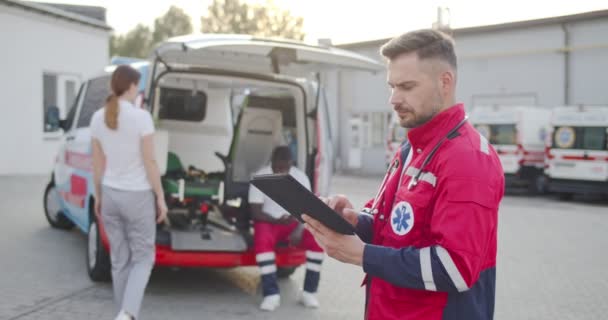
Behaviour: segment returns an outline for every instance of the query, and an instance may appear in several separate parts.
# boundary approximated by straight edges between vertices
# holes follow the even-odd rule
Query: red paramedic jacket
[[[493,319],[495,292],[498,208],[504,192],[504,175],[498,156],[486,139],[466,121],[450,138],[446,136],[466,118],[463,104],[458,104],[438,114],[427,123],[408,132],[408,140],[394,158],[383,184],[385,190],[378,195],[377,204],[373,209],[374,198],[367,204],[357,226],[357,233],[366,243],[363,260],[367,287],[366,318],[371,320],[380,319],[468,319]],[[419,174],[423,162],[442,139],[441,144]],[[417,174],[419,178],[417,185],[407,188]]]

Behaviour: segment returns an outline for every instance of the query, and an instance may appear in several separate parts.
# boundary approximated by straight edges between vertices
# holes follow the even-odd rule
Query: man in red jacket
[[[365,273],[367,294],[366,319],[492,319],[494,309],[497,242],[497,220],[498,208],[504,192],[504,176],[497,154],[485,139],[466,120],[464,105],[455,103],[457,63],[453,39],[436,30],[419,30],[394,38],[382,47],[381,54],[388,59],[388,83],[392,91],[390,101],[403,127],[409,128],[408,139],[395,156],[376,197],[369,202],[361,212],[356,212],[346,196],[334,196],[327,202],[357,229],[357,235],[342,235],[334,232],[307,215],[306,226],[329,255],[340,261],[362,266]]]

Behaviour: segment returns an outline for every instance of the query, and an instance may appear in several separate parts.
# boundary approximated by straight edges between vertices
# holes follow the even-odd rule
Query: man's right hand
[[[336,195],[329,198],[322,198],[323,201],[331,208],[339,214],[354,227],[356,227],[358,223],[359,212],[355,210],[352,204],[348,198],[344,195]]]

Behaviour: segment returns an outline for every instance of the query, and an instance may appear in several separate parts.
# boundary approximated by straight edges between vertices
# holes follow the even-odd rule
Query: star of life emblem
[[[406,201],[402,201],[395,205],[391,213],[390,222],[393,232],[399,236],[403,236],[410,232],[413,227],[414,223],[414,213],[412,208],[410,204]]]

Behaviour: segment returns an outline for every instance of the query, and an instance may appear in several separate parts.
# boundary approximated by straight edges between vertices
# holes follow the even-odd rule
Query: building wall
[[[55,155],[62,137],[59,133],[44,133],[43,96],[43,73],[72,76],[83,82],[87,77],[100,73],[108,61],[109,52],[108,47],[109,32],[107,31],[12,7],[0,5],[0,41],[3,45],[0,54],[0,86],[2,94],[0,124],[0,149],[2,153],[0,160],[0,175],[25,174],[50,174]]]
[[[608,17],[576,22],[569,22],[566,26],[568,37],[560,23],[523,28],[496,31],[455,33],[459,63],[458,69],[457,100],[465,103],[468,109],[475,105],[533,105],[549,107],[571,104],[608,105],[608,91],[603,77],[608,71]],[[388,101],[389,95],[384,72],[374,75],[360,73],[344,72],[339,75],[339,92],[337,100],[341,105],[340,123],[348,123],[350,118],[360,113],[391,111]],[[361,167],[355,171],[365,174],[376,174],[384,171],[384,148],[368,147],[361,151]],[[342,126],[337,154],[342,157],[342,169],[348,169],[349,144],[352,134],[347,126]],[[378,49],[381,43],[356,47],[350,45],[349,49],[380,60]],[[565,51],[567,41],[570,49]]]
[[[570,100],[569,104],[608,105],[608,86],[605,76],[608,72],[608,18],[605,19],[582,22],[568,26],[570,31],[571,45],[574,49],[571,53],[570,64],[570,87],[569,94]]]
[[[457,55],[459,60],[457,92],[457,100],[464,102],[467,107],[478,105],[496,104],[557,105],[564,103],[564,54],[558,51],[564,46],[564,36],[560,25],[523,30],[512,30],[480,34],[463,35],[459,37],[456,33]]]
[[[380,72],[373,74],[357,71],[341,71],[339,75],[339,91],[338,100],[340,111],[340,142],[336,153],[340,159],[340,164],[339,168],[347,171],[371,174],[378,174],[383,172],[385,167],[385,159],[384,142],[386,138],[386,126],[388,122],[388,116],[392,113],[392,108],[388,102],[390,92],[386,82],[386,72]],[[380,61],[380,57],[377,47],[369,47],[354,51]],[[360,127],[364,132],[355,137],[356,133],[352,132],[350,122],[352,118],[361,119],[367,124]],[[361,150],[355,154],[361,155],[359,160],[353,162],[348,156],[352,154],[351,149],[353,144],[358,144]],[[371,122],[379,122],[372,119],[383,118],[384,127],[371,126]],[[358,163],[358,166],[351,166]]]

